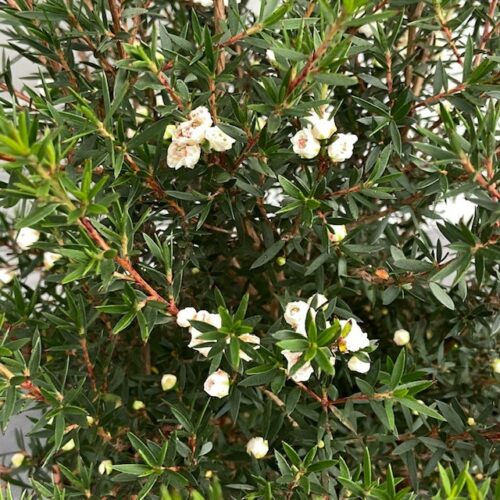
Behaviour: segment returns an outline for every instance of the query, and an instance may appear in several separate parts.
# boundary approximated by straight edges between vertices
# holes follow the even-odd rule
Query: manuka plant
[[[300,499],[317,498],[423,499],[500,498],[498,448],[499,314],[499,212],[498,121],[500,113],[499,28],[496,0],[264,0],[260,2],[228,0],[2,0],[0,18],[5,48],[0,75],[0,245],[0,422],[3,432],[17,433],[17,448],[1,446],[3,498]],[[32,66],[31,76],[20,82],[13,73],[20,60]]]

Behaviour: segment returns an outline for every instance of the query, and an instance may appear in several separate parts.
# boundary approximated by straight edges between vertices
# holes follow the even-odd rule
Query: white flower
[[[172,138],[177,128],[177,126],[173,124],[169,124],[171,125],[167,125],[167,126],[165,129],[163,138],[166,140],[168,140]]]
[[[338,134],[338,135],[334,142],[332,142],[328,148],[328,154],[330,158],[333,162],[341,162],[346,160],[350,158],[353,154],[353,147],[358,139],[356,135],[352,134]]]
[[[61,451],[62,450],[66,452],[70,451],[74,449],[76,445],[74,439],[70,439],[65,445],[61,447]]]
[[[474,418],[472,417],[468,417],[467,422],[468,425],[471,426],[471,427],[476,425],[476,422]]]
[[[306,331],[305,329],[307,314],[310,308],[308,303],[301,301],[295,301],[287,304],[285,309],[284,318],[287,323],[295,330],[302,335],[306,336]],[[313,309],[311,314],[314,314]]]
[[[177,325],[181,327],[186,328],[190,327],[190,321],[196,318],[197,312],[193,307],[187,307],[189,308],[184,308],[178,311],[176,318]]]
[[[9,283],[13,280],[17,273],[16,270],[5,268],[0,268],[0,286],[5,285]]]
[[[355,352],[369,346],[369,341],[368,337],[366,333],[362,331],[360,327],[355,320],[351,318],[349,321],[351,324],[351,329],[346,337],[342,338],[341,342],[344,349],[349,352]],[[339,322],[343,331],[344,326],[349,322],[345,320],[340,320]]]
[[[199,338],[203,333],[193,327],[190,327],[189,331],[191,334],[191,340],[188,346],[197,350],[204,356],[207,357],[211,347],[203,347],[199,348],[198,345],[207,343],[207,341]],[[213,326],[218,330],[222,325],[221,318],[219,314],[212,314],[205,310],[202,310],[197,312],[195,317],[192,319],[202,322],[207,323]]]
[[[11,463],[13,468],[19,468],[23,463],[25,458],[25,454],[20,452],[16,452],[18,453],[13,454],[11,458]]]
[[[213,121],[209,111],[207,107],[201,106],[196,108],[190,112],[189,117],[194,127],[198,128],[202,128],[205,130],[211,127],[213,123]]]
[[[135,400],[133,403],[132,408],[136,411],[142,410],[146,408],[146,406],[143,402],[139,400]]]
[[[315,303],[315,307],[316,309],[320,308],[324,310],[326,310],[328,306],[328,300],[326,296],[320,293],[315,294],[309,298],[307,304],[311,306],[311,304]]]
[[[347,235],[347,230],[345,225],[330,225],[329,228],[329,239],[333,242],[337,243],[342,241]]]
[[[209,141],[210,148],[216,151],[221,152],[225,151],[230,150],[232,146],[236,141],[231,137],[225,133],[219,128],[219,127],[215,126],[208,129],[205,134],[205,138]]]
[[[493,372],[499,374],[500,372],[500,358],[495,358],[492,363],[492,366]]]
[[[109,475],[111,474],[113,467],[113,462],[110,460],[104,460],[99,464],[98,469],[99,474],[104,475],[104,474]]]
[[[310,127],[303,129],[299,131],[293,136],[291,140],[293,147],[293,151],[302,158],[307,159],[311,159],[317,156],[321,148],[321,146],[319,142],[313,135]]]
[[[362,360],[355,356],[352,356],[349,361],[348,364],[348,368],[352,371],[358,372],[361,373],[365,373],[369,371],[370,367],[370,363]]]
[[[177,378],[175,375],[171,374],[164,374],[161,379],[161,386],[163,391],[168,391],[172,389],[176,384],[177,382]]]
[[[301,382],[308,381],[313,373],[313,369],[310,362],[306,362],[290,377],[296,382]],[[294,352],[287,350],[283,350],[282,354],[287,360],[288,364],[287,369],[287,373],[289,374],[292,368],[298,361],[302,354],[301,352]]]
[[[261,459],[265,457],[269,450],[268,441],[261,437],[254,437],[249,440],[246,447],[246,450],[248,454],[253,456],[257,459]]]
[[[21,250],[26,250],[31,247],[32,244],[38,241],[40,236],[40,232],[28,227],[24,227],[17,232],[16,237],[16,242],[18,246]]]
[[[267,50],[266,51],[266,57],[271,64],[277,63],[276,62],[276,57],[274,51],[270,49],[269,49]]]
[[[401,346],[407,345],[410,340],[410,334],[407,330],[401,329],[397,329],[394,333],[393,339],[396,345]]]
[[[188,120],[178,125],[175,130],[172,134],[172,141],[179,144],[188,145],[198,145],[204,142],[207,128],[203,126],[195,126],[193,120]]]
[[[225,371],[219,369],[210,375],[206,380],[204,384],[204,389],[210,396],[219,398],[223,398],[229,394],[229,389],[230,385],[229,376]]]
[[[329,119],[319,115],[318,113],[312,112],[306,119],[312,126],[312,133],[315,138],[319,140],[329,139],[336,131],[337,129],[335,122],[333,118]]]
[[[198,163],[201,153],[201,149],[199,145],[193,145],[181,144],[174,142],[172,142],[169,147],[167,153],[167,165],[171,168],[178,169],[184,166],[191,169]]]
[[[43,265],[45,270],[49,270],[54,266],[55,262],[59,260],[62,256],[58,254],[51,252],[44,252],[43,257]]]
[[[91,426],[95,423],[95,419],[92,416],[88,415],[86,417],[87,424],[90,426]]]

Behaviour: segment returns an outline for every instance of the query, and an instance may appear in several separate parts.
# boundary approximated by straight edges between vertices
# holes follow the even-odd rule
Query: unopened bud
[[[175,386],[177,382],[177,378],[175,375],[171,374],[164,374],[161,380],[161,386],[163,390],[163,391],[167,391],[171,390]]]
[[[146,407],[147,406],[143,402],[139,400],[135,400],[132,406],[135,411],[139,411],[145,409]]]
[[[16,452],[18,453],[13,454],[11,458],[11,463],[13,468],[18,468],[23,464],[25,457],[24,453],[20,452]]]

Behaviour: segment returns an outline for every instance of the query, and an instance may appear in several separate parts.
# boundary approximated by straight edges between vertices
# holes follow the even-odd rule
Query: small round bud
[[[205,473],[205,478],[210,479],[213,477],[213,471],[211,470],[207,470]]]
[[[393,338],[394,343],[399,346],[403,346],[409,343],[410,339],[410,334],[407,330],[403,329],[399,329],[395,331]]]
[[[246,448],[247,453],[251,455],[257,459],[261,459],[265,457],[269,449],[268,441],[261,437],[254,437],[248,441]]]
[[[467,420],[467,424],[472,427],[476,425],[476,422],[474,418],[473,417],[469,417]]]
[[[145,409],[146,407],[147,406],[143,402],[139,400],[135,400],[132,406],[135,411],[139,411]]]
[[[285,265],[286,263],[286,258],[282,256],[276,258],[276,264],[281,267]]]
[[[199,268],[195,267],[193,269],[192,267],[191,273],[194,275],[196,275],[200,273],[201,272]]]
[[[171,374],[164,374],[162,377],[161,382],[161,386],[163,391],[167,391],[171,390],[175,386],[177,382],[177,378],[175,375]]]
[[[13,454],[11,458],[11,463],[13,468],[20,468],[23,463],[25,458],[25,454],[21,452],[16,452],[18,453]]]
[[[317,446],[319,449],[323,449],[325,446],[325,444],[323,440],[319,440],[317,444]]]
[[[92,416],[88,415],[86,417],[87,424],[90,426],[91,426],[95,423],[95,419]]]

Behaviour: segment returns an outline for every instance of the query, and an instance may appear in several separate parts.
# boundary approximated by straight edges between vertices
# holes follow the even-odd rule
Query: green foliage
[[[4,450],[0,499],[21,498],[297,499],[322,498],[418,499],[498,498],[498,381],[499,185],[498,150],[499,41],[496,16],[486,1],[265,0],[252,10],[251,2],[230,0],[223,13],[198,1],[86,0],[9,0],[0,7],[0,23],[9,48],[0,68],[0,240],[0,427],[10,433],[14,416],[27,412],[32,426],[18,433],[18,450]],[[218,128],[195,142],[190,135],[206,117],[192,118],[202,108]],[[15,84],[12,70],[18,57],[33,64],[32,78]],[[410,342],[403,345],[392,336],[398,328],[410,331]],[[443,216],[441,206],[456,200],[457,214]],[[176,146],[185,166],[173,165]],[[337,131],[324,132],[334,118]]]

